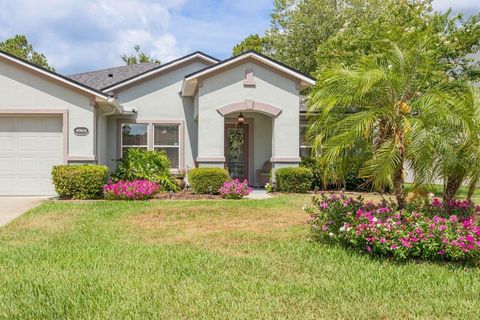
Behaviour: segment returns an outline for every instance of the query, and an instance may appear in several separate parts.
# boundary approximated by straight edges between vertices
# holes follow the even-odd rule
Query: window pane
[[[148,145],[147,139],[148,133],[148,124],[122,124],[122,143],[124,146],[137,145],[135,146],[143,145]]]
[[[179,168],[179,148],[177,147],[156,147],[155,150],[158,151],[164,151],[169,159],[171,164],[171,168]]]
[[[305,136],[307,129],[307,127],[305,126],[300,126],[299,139],[299,140],[300,145],[308,145],[308,143],[306,141]]]
[[[308,157],[312,156],[312,148],[308,147],[302,147],[304,148],[300,148],[300,157],[305,158],[303,157]]]
[[[154,125],[154,144],[158,145],[179,146],[179,124],[172,124],[170,125]]]

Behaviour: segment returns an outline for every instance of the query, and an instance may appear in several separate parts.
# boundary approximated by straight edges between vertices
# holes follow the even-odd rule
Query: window
[[[121,125],[122,137],[122,157],[125,150],[129,148],[138,148],[146,150],[148,149],[148,124],[143,124],[125,123]]]
[[[313,156],[312,155],[312,147],[310,143],[306,141],[305,135],[308,127],[308,123],[306,118],[305,116],[301,116],[300,121],[300,130],[299,141],[300,149],[299,153],[301,158]]]
[[[123,156],[124,151],[129,148],[138,148],[148,150],[164,151],[167,155],[171,164],[171,168],[176,169],[180,169],[180,156],[181,152],[180,139],[180,131],[181,127],[180,123],[150,123],[121,123],[121,156]]]
[[[154,124],[154,150],[159,151],[164,151],[167,155],[171,163],[171,168],[179,168],[179,157],[180,151],[179,140],[179,134],[180,132],[178,124]]]

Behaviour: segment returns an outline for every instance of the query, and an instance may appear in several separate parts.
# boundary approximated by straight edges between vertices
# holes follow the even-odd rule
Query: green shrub
[[[323,168],[318,158],[312,157],[307,158],[302,158],[300,165],[302,167],[309,168],[312,172],[313,176],[311,189],[315,189],[316,188],[324,190],[338,190],[342,188],[351,191],[371,191],[371,186],[367,184],[367,179],[359,178],[359,173],[362,163],[353,158],[349,159],[343,163],[338,162]]]
[[[118,165],[115,171],[112,175],[112,179],[115,183],[121,180],[127,181],[142,180],[146,180],[158,183],[162,188],[164,190],[170,190],[177,191],[178,187],[170,173],[170,162],[167,156],[164,152],[154,151],[147,151],[136,148],[126,149],[126,151],[123,158]]]
[[[312,190],[316,188],[321,189],[325,188],[322,179],[322,175],[323,173],[318,158],[312,157],[304,157],[306,158],[302,158],[302,160],[300,164],[300,167],[304,167],[310,169],[312,172],[312,183],[311,188]]]
[[[188,177],[189,183],[194,193],[205,194],[213,193],[215,194],[219,193],[219,189],[223,186],[224,182],[229,181],[229,176],[227,170],[220,168],[197,168],[191,169],[188,173]]]
[[[287,168],[281,168],[275,170],[276,183],[276,187],[278,191],[282,192],[297,193],[304,193],[310,190],[312,183],[313,175],[311,170],[307,168],[301,167],[289,167]]]
[[[108,169],[106,166],[92,165],[59,165],[52,168],[52,180],[56,191],[60,198],[69,199],[96,199],[101,197],[103,193],[103,189],[108,177]]]

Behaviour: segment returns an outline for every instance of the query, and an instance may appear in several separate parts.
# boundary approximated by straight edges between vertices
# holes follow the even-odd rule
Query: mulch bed
[[[180,191],[172,193],[161,193],[157,195],[156,199],[163,199],[169,200],[167,199],[176,200],[194,200],[215,199],[221,199],[223,198],[219,195],[207,194],[196,194],[184,189]]]

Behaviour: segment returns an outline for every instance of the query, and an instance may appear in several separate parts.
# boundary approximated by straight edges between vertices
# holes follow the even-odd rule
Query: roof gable
[[[185,77],[182,87],[182,94],[185,96],[190,96],[194,94],[199,80],[200,78],[204,79],[217,73],[223,69],[225,69],[251,59],[258,63],[285,75],[289,77],[294,78],[299,81],[300,88],[306,88],[315,84],[315,79],[308,75],[292,68],[280,62],[266,56],[255,51],[251,50],[225,60],[185,76]]]
[[[103,88],[102,89],[103,92],[109,92],[123,88],[127,86],[135,85],[138,82],[164,72],[168,72],[170,70],[194,60],[199,59],[212,65],[216,64],[220,61],[215,58],[203,53],[203,52],[198,51],[188,55],[158,66],[154,68],[125,79]]]
[[[109,96],[103,92],[99,91],[84,84],[64,76],[57,73],[43,68],[39,66],[22,59],[0,50],[0,58],[2,58],[8,62],[44,77],[81,92],[88,95],[97,97],[108,101]]]

